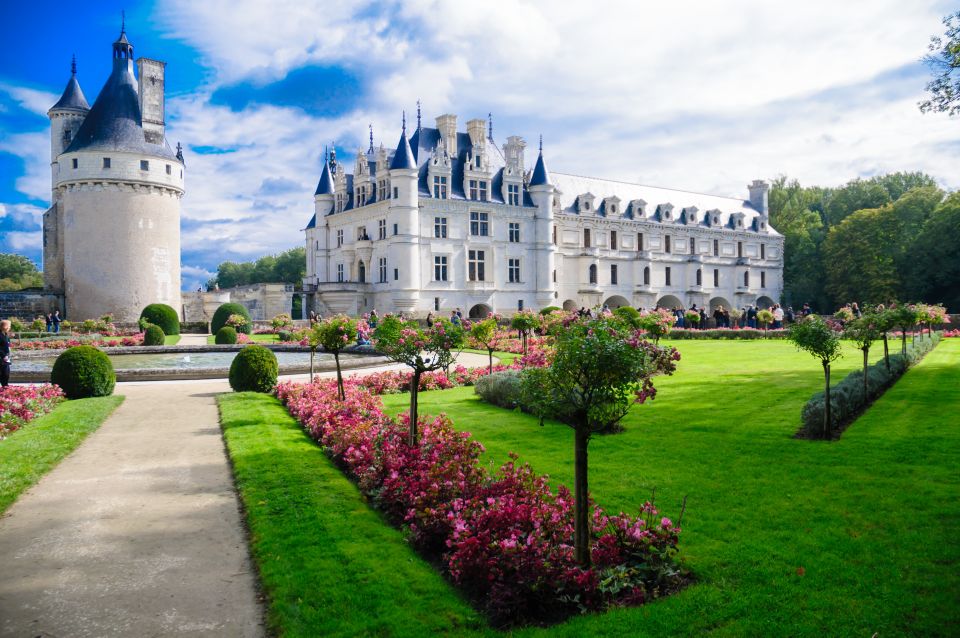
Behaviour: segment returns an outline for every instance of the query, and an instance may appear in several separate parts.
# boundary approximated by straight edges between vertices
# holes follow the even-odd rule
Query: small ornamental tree
[[[487,318],[473,323],[470,328],[470,336],[480,346],[487,350],[488,354],[488,372],[492,374],[493,358],[493,353],[497,348],[499,341],[497,332],[498,328],[498,319],[492,314]]]
[[[541,320],[539,315],[531,310],[524,310],[516,313],[511,319],[511,327],[520,332],[522,344],[523,354],[527,354],[527,338],[530,332],[541,326]]]
[[[636,309],[630,306],[621,306],[613,310],[613,314],[618,317],[627,324],[636,329],[641,327],[640,318],[640,312]]]
[[[845,305],[837,310],[832,317],[843,325],[855,319],[855,315],[850,305]]]
[[[773,313],[768,309],[763,309],[758,311],[757,316],[757,321],[765,331],[769,325],[774,321],[774,317]]]
[[[291,316],[288,314],[283,313],[275,316],[271,319],[271,326],[276,331],[285,330],[290,328],[294,325]]]
[[[692,328],[696,328],[700,321],[700,317],[699,312],[690,310],[686,312],[684,316],[686,320]]]
[[[869,351],[873,342],[880,338],[878,327],[875,313],[867,312],[859,318],[848,323],[844,332],[845,338],[853,341],[863,354],[863,382],[864,402],[865,406],[868,399],[868,381]]]
[[[438,319],[432,327],[424,329],[419,327],[416,321],[403,321],[392,315],[387,315],[378,324],[373,334],[373,341],[377,350],[394,361],[406,365],[412,369],[408,443],[412,446],[417,444],[418,393],[420,378],[426,372],[445,369],[454,361],[456,356],[452,351],[461,348],[464,340],[464,330],[445,319]]]
[[[214,335],[222,326],[227,325],[227,321],[231,315],[240,315],[248,322],[242,326],[233,326],[240,332],[247,334],[251,334],[251,318],[248,309],[244,306],[237,303],[229,302],[223,304],[217,308],[211,320],[210,330]]]
[[[573,314],[566,323],[565,329],[557,332],[554,353],[550,367],[526,369],[521,376],[521,392],[532,411],[540,416],[554,418],[574,429],[575,449],[575,558],[585,569],[591,566],[588,507],[588,443],[594,433],[613,430],[633,405],[655,397],[652,379],[656,374],[672,374],[680,355],[673,347],[660,347],[647,341],[640,331],[627,327],[621,319],[610,316],[577,319]]]
[[[893,329],[895,324],[895,320],[894,311],[885,308],[882,304],[876,307],[872,312],[874,322],[883,342],[884,350],[884,359],[887,370],[890,371],[890,366],[888,336],[889,331]]]
[[[658,309],[642,313],[639,318],[640,328],[653,337],[654,343],[658,343],[660,338],[668,334],[675,322],[675,317],[671,311],[659,307]]]
[[[906,304],[900,304],[890,307],[892,324],[901,330],[901,339],[902,343],[901,354],[906,356],[906,342],[907,332],[912,329],[917,323],[917,313],[913,306]]]
[[[823,433],[823,438],[827,439],[830,435],[831,412],[830,391],[830,364],[842,355],[841,343],[837,335],[826,323],[823,319],[816,315],[810,316],[792,325],[788,333],[788,339],[795,344],[798,349],[806,351],[820,360],[823,367],[825,380],[825,403]]]
[[[357,322],[344,314],[340,314],[331,317],[315,325],[314,332],[316,332],[318,341],[325,351],[334,354],[337,373],[337,380],[339,395],[341,400],[345,399],[342,374],[339,359],[340,352],[351,343],[356,340]]]

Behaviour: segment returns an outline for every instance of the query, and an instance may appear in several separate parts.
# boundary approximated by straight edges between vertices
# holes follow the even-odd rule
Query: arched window
[[[696,272],[696,285],[699,285],[698,286],[702,285],[702,271],[703,270],[699,269]]]
[[[588,278],[589,276],[589,283],[593,284],[597,284],[597,267],[594,263],[589,266]]]
[[[649,266],[644,268],[643,275],[643,284],[645,285],[649,285],[650,283],[650,270]]]

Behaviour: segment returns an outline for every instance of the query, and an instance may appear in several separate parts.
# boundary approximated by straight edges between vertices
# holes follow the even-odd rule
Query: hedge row
[[[908,343],[905,356],[899,353],[889,355],[889,371],[886,362],[882,359],[867,368],[867,396],[864,397],[862,368],[850,373],[836,385],[831,386],[831,431],[836,437],[869,404],[878,398],[902,376],[908,368],[916,364],[940,342],[940,333],[935,333],[928,337],[919,339],[912,344]],[[806,438],[820,438],[823,429],[825,402],[823,392],[819,392],[812,397],[802,410],[802,423],[798,436]],[[891,349],[895,349],[898,344],[891,341]]]
[[[673,328],[665,338],[681,340],[685,339],[692,340],[720,339],[735,340],[778,339],[786,339],[788,331],[783,329],[776,330],[772,329],[765,330],[748,328],[738,329],[683,329]]]

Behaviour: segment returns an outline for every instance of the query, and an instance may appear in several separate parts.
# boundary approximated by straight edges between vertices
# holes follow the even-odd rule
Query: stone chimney
[[[758,211],[763,218],[768,217],[769,211],[768,197],[770,186],[766,181],[760,180],[755,180],[748,185],[749,195],[749,200],[754,209]]]
[[[526,144],[522,137],[518,136],[511,136],[507,138],[507,142],[503,147],[507,167],[516,171],[517,173],[522,174],[524,170],[524,151]]]
[[[486,142],[486,122],[482,119],[473,119],[466,122],[467,132],[471,140],[471,144],[474,148],[478,148],[484,146]]]
[[[139,104],[141,112],[144,134],[147,142],[155,144],[162,144],[164,140],[165,129],[164,114],[165,116],[164,95],[165,62],[140,57],[136,62],[138,69],[138,78]]]
[[[445,114],[436,118],[436,124],[446,148],[448,154],[452,157],[457,157],[458,152],[457,145],[457,133],[456,126],[457,116],[454,114]]]

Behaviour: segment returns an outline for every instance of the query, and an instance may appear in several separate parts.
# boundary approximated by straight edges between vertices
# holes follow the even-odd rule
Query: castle
[[[91,108],[77,80],[75,60],[67,85],[59,101],[47,112],[51,122],[51,151],[52,205],[43,215],[43,260],[45,289],[62,294],[66,316],[75,319],[93,318],[111,312],[118,321],[135,321],[146,304],[164,302],[180,312],[180,200],[184,193],[184,161],[179,145],[176,154],[166,142],[164,116],[164,62],[145,58],[136,59],[137,76],[134,72],[133,47],[123,30],[112,46],[113,69]]]
[[[484,119],[468,120],[465,133],[458,132],[455,114],[440,115],[434,128],[422,127],[419,111],[416,130],[408,140],[405,123],[395,152],[379,147],[358,150],[352,175],[332,152],[325,159],[314,200],[315,214],[305,228],[308,306],[321,313],[403,312],[417,317],[459,308],[473,317],[554,306],[570,310],[585,306],[684,307],[768,307],[782,296],[784,238],[768,224],[768,183],[753,180],[745,200],[548,172],[541,147],[532,171],[525,166],[525,141],[511,135],[501,149]]]

